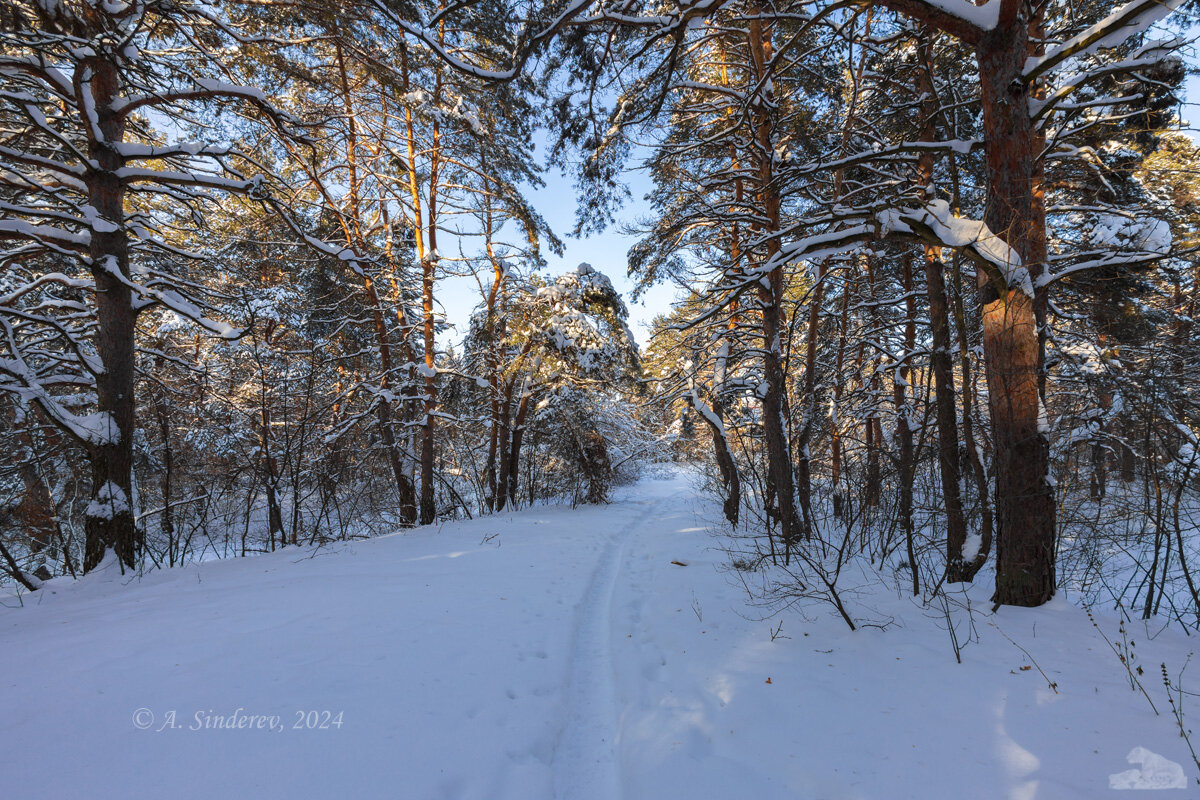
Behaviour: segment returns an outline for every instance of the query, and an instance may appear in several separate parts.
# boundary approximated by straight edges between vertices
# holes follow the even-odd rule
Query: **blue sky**
[[[627,252],[638,238],[620,233],[621,223],[632,223],[649,209],[644,197],[651,187],[649,179],[642,170],[631,169],[626,178],[631,194],[618,215],[618,223],[601,234],[585,238],[574,238],[566,235],[573,229],[578,201],[572,177],[563,174],[560,166],[551,166],[543,176],[546,184],[543,188],[528,191],[527,198],[563,242],[565,250],[561,258],[545,250],[548,266],[545,274],[555,276],[573,269],[584,261],[608,276],[625,297],[630,314],[630,328],[643,348],[648,340],[648,324],[655,315],[668,311],[676,290],[669,286],[657,286],[645,293],[637,304],[629,299],[634,282],[627,277]],[[480,301],[479,287],[472,277],[459,277],[440,280],[436,294],[444,309],[447,320],[460,327],[444,338],[445,344],[457,343],[465,332],[465,323],[471,311]],[[538,142],[539,153],[544,147],[544,142]]]

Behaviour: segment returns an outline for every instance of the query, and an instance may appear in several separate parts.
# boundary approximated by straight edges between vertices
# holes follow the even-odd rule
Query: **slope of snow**
[[[1189,643],[1170,631],[1136,645],[1147,671],[1142,681],[1164,715],[1157,718],[1084,614],[1061,599],[1039,610],[1010,609],[988,614],[986,586],[973,589],[978,637],[956,665],[942,619],[885,587],[865,588],[848,599],[854,608],[894,624],[851,632],[820,605],[783,613],[780,637],[757,614],[705,527],[716,510],[680,476],[643,482],[600,509],[544,508],[315,551],[297,548],[257,558],[207,563],[130,580],[109,566],[79,582],[52,581],[43,592],[8,598],[0,612],[0,774],[8,797],[503,798],[757,798],[1093,798],[1109,796],[1110,776],[1128,772],[1134,750],[1144,770],[1157,756],[1182,766],[1193,791],[1197,772],[1171,717],[1157,672],[1160,659],[1177,675]],[[1099,619],[1112,638],[1116,621]],[[1113,785],[1140,785],[1128,774]]]

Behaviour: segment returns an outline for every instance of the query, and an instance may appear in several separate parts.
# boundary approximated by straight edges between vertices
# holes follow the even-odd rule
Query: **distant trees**
[[[631,392],[640,371],[638,348],[626,324],[627,309],[607,277],[585,263],[547,284],[537,277],[522,277],[508,264],[497,279],[503,283],[503,328],[494,324],[495,311],[485,304],[475,315],[466,345],[468,363],[485,365],[492,374],[486,381],[490,412],[486,476],[488,504],[498,510],[517,503],[521,458],[528,430],[536,427],[551,428],[555,434],[543,438],[557,443],[556,459],[577,460],[571,472],[587,482],[584,502],[605,501],[614,466],[595,418],[608,403],[593,401],[588,395],[613,400],[613,389],[624,385]],[[490,298],[495,290],[495,282],[486,294]]]

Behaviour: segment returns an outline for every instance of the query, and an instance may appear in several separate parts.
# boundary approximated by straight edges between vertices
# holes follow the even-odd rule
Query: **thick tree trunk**
[[[1051,598],[1055,589],[1055,505],[1049,481],[1049,446],[1040,422],[1043,418],[1039,388],[1040,346],[1035,300],[1022,287],[1008,288],[979,268],[984,343],[997,479],[997,571],[995,603],[1037,607]],[[984,34],[977,48],[982,94],[988,180],[987,225],[1019,254],[1028,268],[1035,269],[1033,210],[1034,138],[1029,112],[1030,90],[1020,74],[1027,54],[1027,26],[1021,17]]]
[[[1038,355],[1036,324],[1032,299],[1019,290],[1010,290],[1005,298],[989,303],[984,310],[984,338],[995,456],[998,523],[996,603],[1033,606],[1046,602],[1054,593],[1055,508],[1048,478],[1048,448],[1044,434],[1039,430]]]
[[[88,446],[92,482],[90,502],[85,513],[84,572],[97,567],[107,550],[112,549],[125,567],[135,567],[143,543],[135,519],[132,465],[133,457],[132,439],[135,426],[135,361],[136,313],[128,281],[130,273],[128,239],[125,226],[124,203],[125,187],[117,172],[125,162],[113,144],[124,140],[124,118],[112,111],[120,89],[116,66],[98,57],[85,62],[91,73],[90,88],[104,141],[90,141],[89,154],[99,168],[86,174],[90,205],[111,225],[92,229],[90,250],[97,320],[95,344],[103,369],[96,377],[97,409],[105,428]]]

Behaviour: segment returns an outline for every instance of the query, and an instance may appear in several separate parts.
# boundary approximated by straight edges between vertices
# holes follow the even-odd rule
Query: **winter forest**
[[[1186,84],[1195,71],[1195,3],[1179,0],[536,0],[227,0],[0,0],[0,642],[20,672],[0,680],[0,750],[0,781],[36,788],[41,777],[11,777],[40,741],[64,755],[167,747],[133,713],[175,704],[191,724],[192,706],[168,691],[168,666],[261,635],[287,653],[323,636],[359,653],[358,625],[399,626],[381,657],[412,682],[465,660],[497,661],[496,674],[462,681],[524,698],[531,745],[516,756],[464,721],[525,730],[490,701],[424,700],[460,722],[404,723],[394,747],[465,738],[457,782],[382,786],[358,773],[360,796],[435,798],[1100,797],[1106,789],[1200,786],[1188,712],[1200,690],[1185,671],[1200,618],[1200,148],[1189,127]],[[699,697],[689,713],[789,729],[802,723],[766,697],[790,670],[809,737],[843,715],[869,728],[880,703],[907,715],[993,713],[991,690],[1029,715],[1019,758],[973,728],[953,766],[832,767],[829,753],[791,773],[789,744],[759,744],[701,726],[653,692],[670,681]],[[89,681],[121,683],[126,647],[157,652],[117,705],[120,722],[91,718],[74,746],[44,720],[101,708]],[[252,712],[335,708],[257,684],[193,704]],[[55,796],[135,796],[92,780],[43,753]],[[870,736],[958,748],[963,732],[893,720]],[[856,686],[911,680],[915,695],[845,710],[840,679]],[[347,741],[331,736],[269,755],[298,763],[332,745],[372,753],[380,736],[363,726]],[[558,646],[540,605],[494,620],[496,604],[535,591],[566,607]],[[494,650],[438,650],[447,613]],[[259,796],[332,797],[335,789],[301,770],[292,791],[261,783]],[[236,761],[266,739],[212,736],[198,746]],[[180,631],[207,609],[232,623],[187,646]],[[848,652],[854,667],[814,684],[797,665],[817,652],[814,670]],[[561,259],[607,237],[622,244],[625,260]],[[530,666],[502,665],[523,637],[547,637]],[[318,596],[309,631],[278,632]],[[175,765],[175,778],[206,771],[196,752]],[[552,230],[549,211],[574,203],[568,228]],[[346,695],[345,731],[369,703]],[[225,785],[203,782],[176,796],[210,797]],[[75,707],[67,709],[60,684],[83,681]],[[192,667],[193,685],[218,686],[214,671]],[[631,305],[654,300],[639,331]],[[912,648],[920,672],[895,675]],[[695,643],[674,642],[695,621]]]

